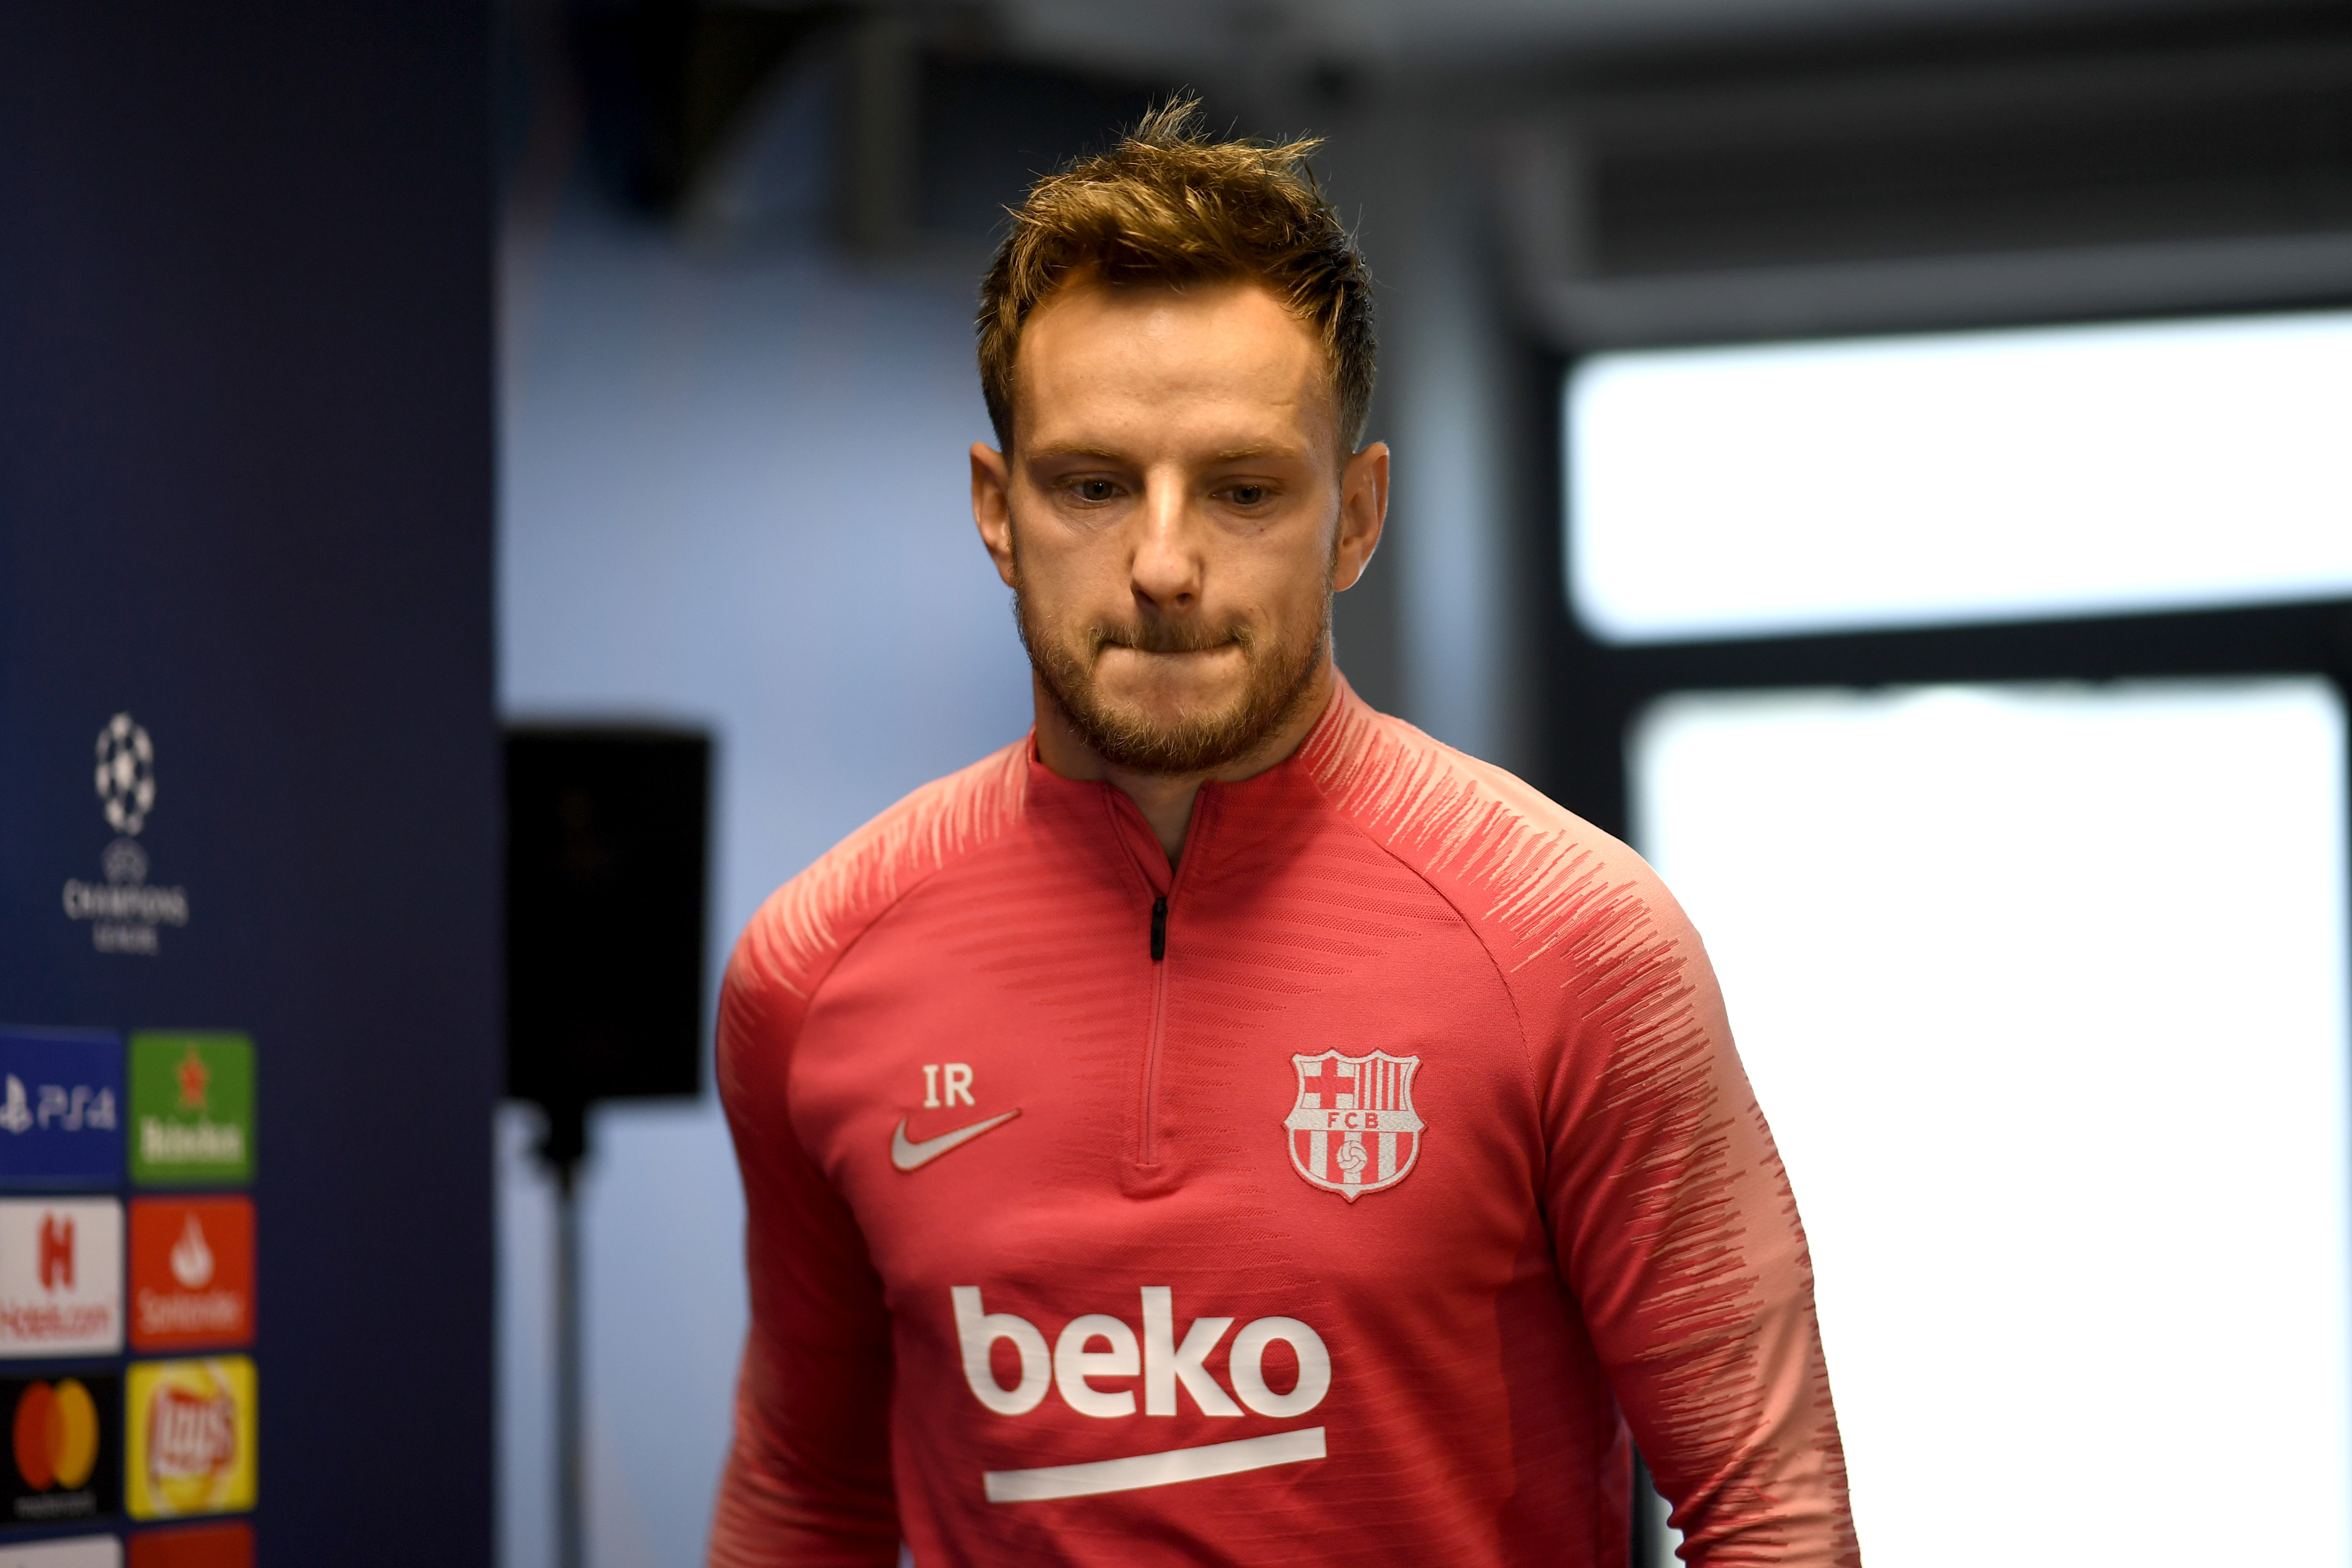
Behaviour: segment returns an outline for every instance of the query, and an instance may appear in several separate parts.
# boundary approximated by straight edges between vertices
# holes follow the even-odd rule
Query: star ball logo
[[[134,837],[140,833],[155,801],[154,752],[150,734],[126,712],[117,712],[98,736],[95,782],[107,821],[117,832]]]
[[[154,955],[160,951],[159,930],[163,925],[186,926],[190,913],[185,888],[149,885],[149,855],[137,840],[154,807],[157,795],[155,749],[148,731],[125,711],[115,714],[97,735],[94,782],[105,822],[119,835],[100,854],[103,884],[70,879],[64,886],[63,903],[68,919],[89,921],[93,945],[99,952]]]

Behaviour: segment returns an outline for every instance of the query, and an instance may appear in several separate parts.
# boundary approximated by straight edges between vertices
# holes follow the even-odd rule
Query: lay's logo
[[[205,1359],[133,1363],[129,1373],[128,1509],[135,1518],[149,1519],[244,1510],[254,1507],[256,1489],[256,1376],[253,1363],[241,1355]]]

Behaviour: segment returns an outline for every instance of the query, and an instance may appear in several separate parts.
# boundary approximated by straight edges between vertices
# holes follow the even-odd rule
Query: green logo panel
[[[254,1056],[251,1039],[242,1034],[139,1032],[130,1040],[130,1163],[132,1181],[139,1185],[219,1185],[249,1184],[254,1169]]]

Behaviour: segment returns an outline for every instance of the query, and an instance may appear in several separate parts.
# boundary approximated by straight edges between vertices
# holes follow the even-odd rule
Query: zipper
[[[1169,900],[1165,894],[1155,898],[1150,915],[1150,952],[1153,973],[1151,1010],[1144,1063],[1137,1163],[1146,1167],[1156,1165],[1156,1088],[1164,1028],[1167,965],[1165,960]]]
[[[1168,931],[1173,900],[1183,890],[1196,863],[1205,856],[1215,816],[1209,785],[1204,784],[1195,803],[1184,852],[1161,892],[1153,897],[1150,913],[1149,954],[1152,971],[1151,1008],[1143,1062],[1139,1100],[1140,1122],[1134,1143],[1136,1164],[1144,1171],[1155,1170],[1160,1163],[1157,1134],[1159,1079],[1165,1041],[1168,1004]]]

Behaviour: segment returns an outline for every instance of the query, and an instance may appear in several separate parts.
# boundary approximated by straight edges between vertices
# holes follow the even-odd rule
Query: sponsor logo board
[[[253,1508],[256,1496],[256,1374],[253,1363],[241,1355],[133,1363],[128,1370],[126,1500],[133,1518],[152,1519],[241,1510]]]
[[[64,1540],[47,1541],[13,1546],[0,1546],[0,1568],[122,1568],[121,1543],[114,1536],[88,1536]]]
[[[0,1186],[113,1186],[123,1169],[121,1115],[123,1062],[120,1037],[111,1032],[0,1028]]]
[[[242,1196],[134,1198],[130,1210],[130,1339],[142,1351],[250,1343],[254,1332],[255,1212],[251,1199]]]
[[[121,1208],[113,1198],[60,1199],[0,1198],[0,1357],[14,1358],[108,1354],[120,1350],[122,1339]]]
[[[240,1034],[149,1032],[133,1034],[130,1050],[130,1168],[133,1182],[144,1185],[243,1184],[252,1178],[254,1157],[254,1055],[251,1040]]]
[[[255,1558],[254,1531],[244,1523],[226,1523],[143,1532],[131,1538],[128,1568],[253,1568]]]
[[[9,1413],[9,1462],[0,1466],[0,1519],[18,1524],[61,1522],[110,1515],[120,1510],[121,1431],[119,1379],[110,1373],[77,1373],[48,1378],[0,1378],[0,1408]]]

